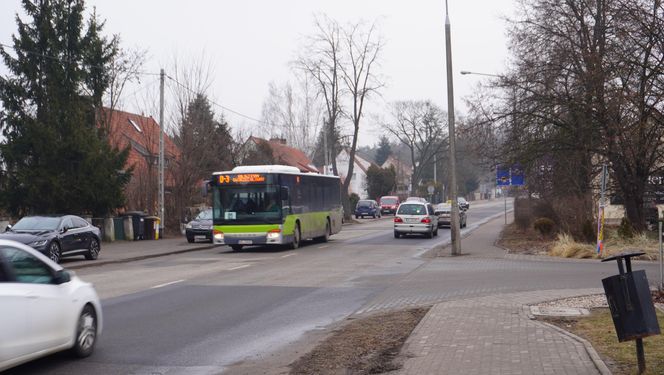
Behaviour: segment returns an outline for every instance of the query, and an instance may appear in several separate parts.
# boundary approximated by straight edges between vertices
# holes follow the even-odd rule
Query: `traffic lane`
[[[105,330],[98,343],[95,354],[87,359],[75,362],[59,354],[18,368],[12,373],[51,374],[131,373],[170,373],[177,374],[206,373],[219,373],[225,365],[257,354],[263,354],[295,340],[307,331],[343,319],[367,302],[382,287],[335,287],[327,288],[303,287],[224,285],[198,285],[194,282],[169,286],[103,301],[105,320]]]

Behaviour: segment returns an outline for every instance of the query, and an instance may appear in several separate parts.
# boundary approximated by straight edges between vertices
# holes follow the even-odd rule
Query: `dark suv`
[[[356,218],[360,218],[360,217],[364,218],[366,216],[370,216],[374,218],[378,217],[379,219],[381,216],[381,211],[379,206],[377,202],[373,200],[361,200],[357,203],[354,214]]]
[[[188,223],[185,228],[185,232],[187,240],[190,243],[196,242],[198,240],[213,242],[212,233],[212,209],[207,209],[200,212],[196,217],[196,218]]]

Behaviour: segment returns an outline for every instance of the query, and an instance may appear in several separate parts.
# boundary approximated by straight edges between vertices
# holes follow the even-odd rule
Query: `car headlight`
[[[189,223],[187,223],[185,227],[187,229],[191,229],[192,227],[193,226]]]
[[[41,246],[45,245],[48,241],[49,240],[37,240],[39,241],[35,241],[31,243],[30,242],[30,246],[36,247],[37,246]]]

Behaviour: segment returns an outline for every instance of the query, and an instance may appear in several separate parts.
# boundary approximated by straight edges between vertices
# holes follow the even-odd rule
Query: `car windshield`
[[[420,204],[402,204],[399,208],[397,214],[406,215],[425,215],[427,214],[425,206]]]
[[[196,220],[212,220],[212,210],[210,209],[211,210],[206,210],[202,211],[197,215]]]
[[[381,201],[382,204],[389,205],[393,205],[397,203],[397,199],[395,198],[382,198]]]
[[[26,231],[32,231],[55,230],[58,228],[60,221],[60,217],[24,217],[17,222],[12,228],[12,230],[19,231],[23,230]]]
[[[357,207],[370,207],[371,205],[371,201],[366,200],[364,201],[360,201],[357,203]]]

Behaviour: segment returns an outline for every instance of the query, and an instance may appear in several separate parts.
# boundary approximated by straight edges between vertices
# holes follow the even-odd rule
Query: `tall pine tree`
[[[105,215],[124,203],[123,188],[130,178],[131,171],[124,171],[128,150],[113,149],[106,141],[96,121],[96,115],[101,110],[103,93],[109,85],[108,66],[117,52],[118,37],[109,39],[99,36],[103,26],[93,14],[85,25],[84,19],[85,4],[83,0],[23,0],[22,4],[29,21],[16,16],[18,31],[13,37],[13,54],[0,48],[0,54],[10,73],[0,79],[0,99],[4,108],[0,114],[0,128],[6,140],[0,146],[0,157],[6,169],[3,190],[0,194],[9,211],[16,215],[31,213],[89,213],[95,215]]]
[[[391,146],[388,138],[384,135],[380,137],[378,147],[376,153],[375,161],[380,167],[388,159],[391,154]]]

